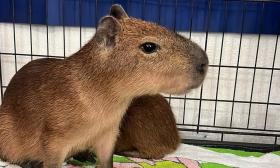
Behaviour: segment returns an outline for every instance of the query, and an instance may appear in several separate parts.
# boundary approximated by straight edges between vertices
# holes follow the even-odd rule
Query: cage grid
[[[278,31],[273,33],[275,40],[271,67],[257,65],[260,54],[260,47],[261,39],[263,34],[265,17],[264,19],[265,8],[268,3],[280,4],[279,1],[270,0],[266,1],[244,0],[220,0],[223,11],[223,22],[220,34],[221,38],[220,45],[217,50],[219,50],[218,59],[218,64],[214,64],[210,62],[209,69],[216,69],[216,86],[214,87],[215,93],[213,98],[206,98],[203,96],[205,92],[205,84],[198,89],[198,96],[180,95],[165,95],[171,106],[174,101],[183,101],[181,118],[182,122],[177,120],[178,129],[183,133],[190,132],[183,137],[183,142],[187,143],[211,146],[223,146],[251,150],[270,151],[280,149],[279,141],[280,133],[280,128],[274,129],[267,128],[268,120],[268,116],[271,106],[275,106],[280,114],[280,100],[271,101],[272,86],[275,79],[280,79],[275,76],[276,72],[280,72],[280,67],[275,67],[277,56],[280,57],[278,49],[279,43],[280,18],[278,18],[277,25]],[[48,22],[49,18],[49,0],[44,0],[45,5],[45,24],[40,24],[46,28],[45,34],[46,38],[46,54],[35,53],[33,39],[34,37],[33,30],[36,25],[33,23],[32,18],[35,14],[33,7],[34,0],[28,0],[28,9],[27,11],[28,21],[24,24],[29,27],[30,53],[22,53],[17,51],[17,39],[19,35],[16,31],[17,23],[15,13],[16,13],[15,4],[17,0],[10,1],[11,13],[11,20],[13,43],[13,52],[0,51],[0,68],[1,100],[3,99],[4,91],[7,86],[3,84],[3,63],[3,56],[12,56],[14,59],[14,67],[15,71],[19,70],[18,63],[18,58],[23,57],[27,57],[33,60],[38,57],[43,58],[54,58],[63,59],[67,57],[66,46],[66,30],[67,26],[65,22],[65,4],[67,0],[59,0],[61,10],[60,17],[62,24],[63,51],[60,55],[50,53],[50,26]],[[225,56],[225,38],[227,34],[227,23],[229,20],[229,3],[234,1],[240,2],[242,6],[240,22],[240,32],[236,33],[239,36],[236,65],[227,65],[222,63]],[[258,25],[254,25],[260,30],[256,34],[256,49],[253,60],[253,66],[248,66],[240,65],[244,37],[246,33],[244,29],[246,15],[248,15],[251,5],[256,3],[261,6]],[[256,73],[259,71],[270,71],[268,86],[266,101],[258,100],[254,100],[255,87],[256,83]],[[249,100],[238,100],[237,98],[239,77],[242,70],[250,70],[253,72],[251,81],[249,91]],[[219,98],[220,92],[226,91],[220,89],[222,69],[227,69],[234,70],[233,85],[233,92],[229,99],[225,98]],[[205,41],[201,46],[207,51],[209,46],[209,28],[211,20],[213,7],[212,5],[215,0],[203,0],[207,5],[207,14],[203,34]],[[193,39],[196,32],[193,31],[195,17],[195,13],[199,7],[199,2],[194,0],[187,0],[190,6],[189,26],[185,34],[188,38]],[[252,110],[254,105],[261,105],[264,109],[264,119],[260,122],[264,123],[262,128],[253,128],[249,126],[252,118]],[[239,104],[248,105],[246,121],[246,125],[242,127],[234,126],[234,115],[236,115],[236,109]],[[82,21],[83,4],[87,0],[76,0],[78,7],[78,30],[79,38],[78,40],[80,49],[83,45],[82,32],[84,28]],[[212,123],[204,124],[202,121],[202,107],[205,102],[212,104],[215,108],[210,112],[214,114]],[[226,127],[216,123],[220,120],[224,120],[226,118],[218,118],[218,107],[219,103],[230,104],[227,112],[230,116]],[[189,115],[188,102],[196,102],[195,108],[197,115],[194,119],[194,123],[187,123],[186,119]],[[169,28],[177,32],[177,12],[180,0],[177,0],[172,3],[173,13],[173,24]],[[156,22],[162,24],[162,15],[165,2],[162,0],[158,0],[156,4],[158,7],[158,16]],[[109,4],[119,3],[124,4],[129,15],[133,10],[131,4],[136,2],[132,0],[122,1],[113,1]],[[100,1],[94,0],[94,21],[96,26],[99,18],[98,12]],[[146,0],[137,2],[142,3],[141,10],[141,18],[145,21],[146,5],[154,2]],[[254,140],[244,141],[237,141],[231,140],[230,136],[252,136]],[[267,137],[272,140],[270,142],[258,140]],[[208,140],[207,136],[215,134],[214,138]],[[3,41],[10,39],[4,39]]]

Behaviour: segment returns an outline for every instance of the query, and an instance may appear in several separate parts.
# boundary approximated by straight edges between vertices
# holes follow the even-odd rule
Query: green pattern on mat
[[[221,164],[209,162],[205,163],[202,163],[200,164],[201,168],[232,168],[232,167]]]
[[[240,150],[236,150],[221,148],[210,148],[208,147],[207,149],[220,153],[228,153],[243,157],[249,157],[251,156],[258,157],[262,156],[266,153],[256,152],[249,152]]]
[[[274,151],[276,152],[272,152],[272,153],[280,156],[280,151]]]
[[[157,161],[155,165],[151,165],[147,163],[141,162],[143,163],[137,163],[140,165],[144,167],[142,168],[185,168],[185,166],[179,163],[177,163],[170,161],[159,161],[158,163]]]
[[[125,157],[121,156],[116,156],[116,154],[113,158],[113,162],[124,163],[135,163],[133,161]]]

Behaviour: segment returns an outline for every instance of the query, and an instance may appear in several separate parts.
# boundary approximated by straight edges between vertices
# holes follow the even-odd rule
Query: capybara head
[[[98,47],[99,54],[102,62],[112,64],[114,72],[119,72],[120,75],[130,80],[125,82],[128,83],[137,90],[141,90],[142,87],[149,88],[151,93],[156,93],[160,92],[174,94],[184,93],[190,89],[197,87],[201,84],[206,74],[208,66],[208,59],[206,54],[198,45],[182,36],[159,25],[134,18],[128,16],[122,7],[118,5],[113,5],[110,11],[110,16],[105,17],[100,20],[95,37]]]

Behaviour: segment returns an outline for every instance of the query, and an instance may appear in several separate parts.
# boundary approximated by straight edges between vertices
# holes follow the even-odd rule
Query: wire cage
[[[279,42],[280,20],[280,1],[266,0],[261,1],[253,0],[125,0],[43,0],[1,0],[0,5],[0,68],[1,100],[11,77],[25,64],[32,60],[45,57],[63,59],[79,49],[94,33],[99,18],[106,15],[111,5],[115,3],[121,4],[131,16],[145,20],[152,21],[165,26],[193,40],[206,50],[209,57],[210,65],[207,77],[203,85],[198,89],[186,95],[165,95],[173,109],[181,135],[185,143],[197,144],[207,146],[220,146],[232,148],[240,148],[248,150],[271,151],[280,149],[280,51]]]

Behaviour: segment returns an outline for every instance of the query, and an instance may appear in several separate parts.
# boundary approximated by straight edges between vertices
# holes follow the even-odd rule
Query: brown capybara
[[[131,157],[136,157],[150,159],[159,159],[172,152],[176,149],[180,142],[180,138],[176,126],[176,122],[170,106],[164,97],[158,94],[159,95],[145,95],[134,99],[132,102],[123,118],[121,125],[120,132],[115,148],[115,153]],[[85,151],[74,156],[74,158],[82,161],[94,159],[89,151]]]
[[[80,151],[89,149],[95,153],[99,160],[99,168],[112,168],[112,156],[119,131],[119,126],[124,115],[133,98],[148,94],[151,95],[159,93],[174,94],[184,93],[199,86],[205,78],[208,65],[208,59],[206,54],[198,45],[183,37],[156,24],[129,17],[120,5],[113,5],[110,11],[110,16],[106,16],[101,19],[97,27],[96,32],[92,39],[78,51],[64,60],[57,60],[43,59],[31,61],[20,69],[11,80],[6,90],[0,111],[0,158],[13,163],[20,163],[27,160],[36,161],[41,161],[44,168],[61,168],[64,159]]]
[[[120,135],[117,140],[115,151],[118,154],[135,157],[157,159],[162,158],[166,154],[173,152],[178,146],[180,142],[178,131],[176,127],[176,122],[173,113],[169,104],[165,98],[160,95],[156,95],[152,96],[146,95],[147,96],[142,96],[133,100],[122,121],[120,131]]]

